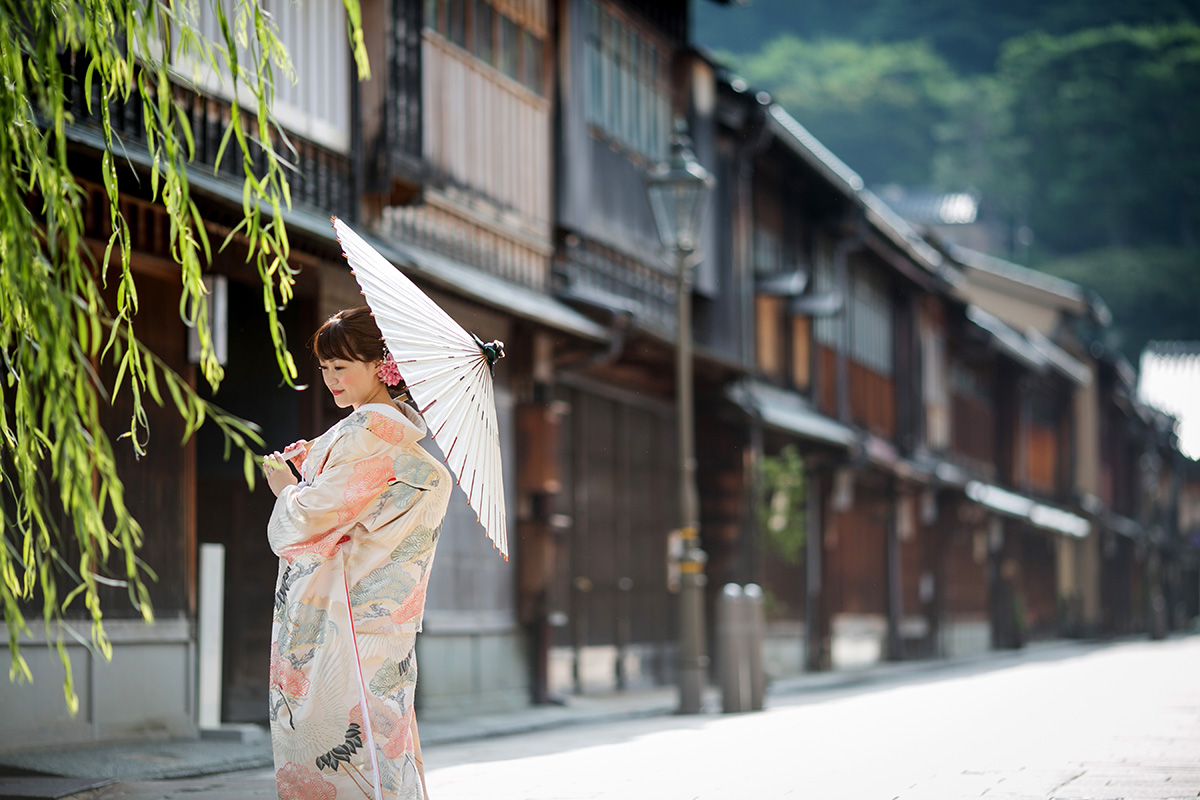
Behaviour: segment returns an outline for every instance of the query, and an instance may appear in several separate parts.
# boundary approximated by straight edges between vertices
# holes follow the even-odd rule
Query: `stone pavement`
[[[1138,641],[1027,652],[991,663],[967,664],[933,672],[898,675],[863,685],[774,697],[765,713],[652,719],[445,746],[427,759],[435,800],[562,800],[780,798],[802,797],[823,800],[953,800],[970,797],[1015,800],[1177,800],[1200,797],[1200,636],[1156,642]]]
[[[596,740],[631,730],[663,740],[663,757],[695,758],[690,747],[673,757],[673,737],[708,737],[709,729],[732,728],[737,740],[754,741],[762,735],[780,736],[774,728],[787,714],[814,704],[824,707],[866,696],[886,696],[898,686],[913,691],[945,681],[963,681],[963,676],[1008,674],[1009,668],[1038,669],[1141,645],[1166,654],[1166,646],[1184,642],[1183,659],[1200,653],[1200,637],[1169,642],[1102,645],[1068,642],[1037,645],[1022,651],[993,653],[971,659],[910,662],[882,665],[864,671],[805,675],[775,682],[770,689],[768,714],[720,715],[718,695],[709,693],[706,713],[695,717],[672,717],[677,699],[673,688],[569,698],[565,705],[528,708],[514,713],[454,720],[423,720],[421,728],[428,762],[439,766],[429,774],[438,797],[510,797],[495,791],[496,785],[513,785],[514,777],[501,777],[528,753],[547,752],[537,770],[560,776],[563,763],[576,772],[602,762],[614,768],[609,757],[590,755]],[[70,795],[32,794],[27,796],[67,796],[74,800],[216,800],[275,797],[268,740],[249,746],[193,739],[186,742],[152,742],[28,755],[27,761],[0,755],[0,763],[90,778],[116,777],[119,781]],[[1121,774],[1129,781],[1130,761],[1039,765],[1036,750],[1024,758],[1029,763],[992,765],[974,770],[933,770],[924,775],[905,775],[906,795],[891,786],[880,794],[869,792],[859,797],[947,798],[972,796],[1092,798],[1157,797],[1164,778],[1176,780],[1182,790],[1192,778],[1179,772],[1178,760],[1156,764],[1153,745],[1138,740],[1144,751],[1135,766],[1136,778],[1146,783],[1143,794],[1104,793]],[[595,779],[598,793],[564,793],[560,784],[510,796],[562,800],[568,797],[671,797],[672,793],[644,793],[627,786],[619,793],[604,793],[602,774]],[[797,754],[780,753],[779,764],[764,764],[761,773],[776,772],[798,757],[804,737],[815,730],[809,722],[800,722],[797,734],[785,725],[783,739],[797,738]],[[1196,777],[1200,782],[1200,714],[1193,713],[1194,744]],[[790,796],[779,783],[751,795],[702,793],[706,796]],[[846,717],[868,723],[879,706],[868,703]],[[907,709],[918,730],[932,697]],[[881,752],[904,750],[906,731],[898,743],[880,743]],[[862,751],[867,763],[878,763],[878,754]],[[808,751],[823,746],[824,737],[808,742]],[[1112,701],[1102,688],[1091,700]],[[792,786],[810,785],[818,770]],[[632,764],[639,758],[640,748],[624,757]],[[940,748],[952,757],[954,738]],[[755,763],[755,752],[747,752],[743,759]],[[1145,681],[1147,672],[1128,679]],[[836,772],[855,767],[843,762]],[[1045,794],[1059,786],[1065,793]],[[1124,709],[1137,719],[1137,709]],[[838,764],[836,754],[826,766]]]

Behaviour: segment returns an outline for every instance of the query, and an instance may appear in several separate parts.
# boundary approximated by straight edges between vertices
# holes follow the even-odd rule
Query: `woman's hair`
[[[327,319],[312,337],[312,349],[317,358],[324,361],[335,360],[370,362],[382,360],[385,356],[385,348],[380,330],[367,306],[338,311]]]
[[[335,360],[370,362],[383,360],[387,354],[382,335],[368,307],[359,307],[338,311],[326,320],[315,333],[311,342],[313,352],[318,359],[325,361]],[[402,378],[398,385],[386,387],[392,398],[406,396],[407,390]]]

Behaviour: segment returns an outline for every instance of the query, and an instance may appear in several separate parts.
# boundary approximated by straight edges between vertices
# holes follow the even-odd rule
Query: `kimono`
[[[412,742],[413,703],[417,672],[414,645],[421,623],[432,560],[453,484],[449,471],[418,444],[427,432],[423,419],[407,405],[365,404],[331,428],[311,445],[299,466],[303,480],[284,489],[277,498],[268,527],[269,544],[280,560],[275,599],[270,663],[269,712],[279,800],[362,798],[405,800],[424,797]]]

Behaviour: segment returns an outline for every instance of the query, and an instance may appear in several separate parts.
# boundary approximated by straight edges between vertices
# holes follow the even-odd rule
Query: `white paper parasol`
[[[485,344],[458,324],[408,278],[336,216],[332,220],[340,244],[409,391],[478,518],[488,536],[507,561],[508,551],[504,490],[492,371],[495,360],[504,355],[502,342]]]

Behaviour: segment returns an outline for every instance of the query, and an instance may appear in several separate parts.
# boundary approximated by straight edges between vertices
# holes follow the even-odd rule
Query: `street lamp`
[[[694,436],[691,319],[691,271],[696,259],[698,230],[705,199],[716,181],[693,157],[684,119],[676,118],[669,159],[651,170],[647,188],[651,208],[663,246],[674,255],[677,284],[676,384],[680,481],[680,520],[683,550],[680,562],[680,618],[679,673],[680,713],[700,713],[708,659],[705,653],[704,594],[706,556],[699,544],[699,513]]]

